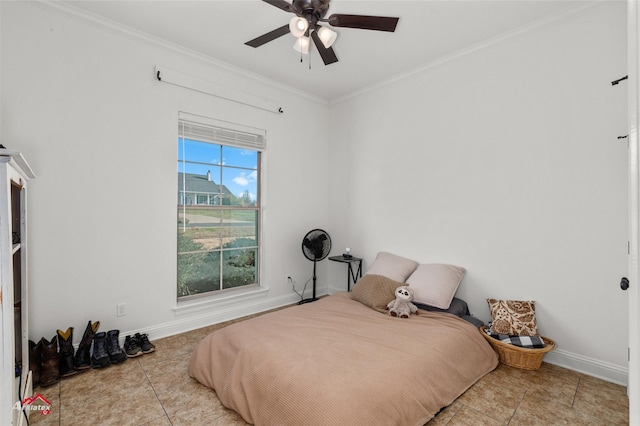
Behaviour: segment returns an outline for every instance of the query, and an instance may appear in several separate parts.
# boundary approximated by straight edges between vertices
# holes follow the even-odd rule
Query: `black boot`
[[[91,366],[94,368],[100,368],[105,367],[110,365],[110,359],[106,349],[107,341],[107,337],[105,332],[100,332],[95,334],[93,342],[93,352],[91,356]]]
[[[99,327],[100,323],[99,321],[92,323],[89,321],[86,328],[82,339],[79,345],[75,355],[75,366],[76,370],[85,370],[91,368],[91,361],[90,350],[92,342],[97,331]]]
[[[77,372],[74,366],[74,350],[72,341],[73,339],[73,327],[69,327],[66,331],[58,330],[57,331],[58,342],[60,347],[59,356],[59,373],[60,377],[67,377],[76,374]]]
[[[38,342],[37,344],[29,339],[29,367],[32,373],[32,384],[35,389],[40,383],[41,367],[41,357],[42,341]]]
[[[40,384],[44,387],[58,383],[59,379],[59,358],[57,348],[57,335],[52,338],[51,342],[49,342],[43,337],[40,342],[41,346],[41,369]]]
[[[127,355],[121,348],[119,344],[119,330],[112,330],[107,332],[107,341],[106,343],[107,351],[111,363],[114,364],[127,360]]]

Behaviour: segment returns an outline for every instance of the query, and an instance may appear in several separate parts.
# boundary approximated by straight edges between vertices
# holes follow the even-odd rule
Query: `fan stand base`
[[[319,300],[318,299],[314,297],[315,298],[310,298],[302,300],[299,302],[298,303],[299,305],[302,304],[317,301],[315,300]]]

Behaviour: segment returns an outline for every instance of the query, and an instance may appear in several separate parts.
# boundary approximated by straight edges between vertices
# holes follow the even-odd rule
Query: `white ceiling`
[[[328,15],[335,13],[394,16],[400,19],[395,33],[345,28],[333,28],[339,35],[333,47],[340,61],[326,67],[315,49],[300,62],[300,54],[293,49],[294,37],[288,34],[258,48],[246,47],[245,42],[288,23],[292,15],[260,0],[198,0],[194,1],[140,0],[131,1],[68,0],[59,2],[72,9],[79,8],[83,14],[89,13],[197,52],[235,67],[240,68],[329,101],[335,100],[424,66],[500,35],[523,28],[598,2],[594,1],[520,0],[469,0],[465,1],[441,0],[386,1],[380,0],[332,0]]]

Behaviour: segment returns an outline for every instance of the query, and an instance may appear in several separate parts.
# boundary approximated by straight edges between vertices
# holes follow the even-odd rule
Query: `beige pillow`
[[[535,306],[533,301],[499,300],[491,298],[487,300],[491,313],[492,322],[491,329],[491,333],[511,335],[532,336],[539,336],[536,322],[535,311]]]
[[[466,273],[466,269],[458,266],[443,264],[421,264],[417,268],[409,277],[406,282],[414,292],[414,302],[431,306],[442,309],[448,309],[459,285]]]
[[[418,262],[399,256],[386,252],[379,252],[371,266],[367,269],[367,274],[380,275],[402,283],[414,271],[418,265]]]
[[[404,283],[398,282],[383,276],[371,274],[367,274],[357,281],[352,290],[351,294],[351,298],[369,307],[384,313],[388,303],[395,299],[395,291],[397,287],[405,285]]]

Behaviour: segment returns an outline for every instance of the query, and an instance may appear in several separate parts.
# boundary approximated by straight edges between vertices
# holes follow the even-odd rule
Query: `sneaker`
[[[136,333],[135,335],[135,339],[140,347],[143,353],[147,354],[155,351],[155,345],[154,345],[148,340],[148,336],[149,335],[145,334]]]
[[[132,358],[139,356],[143,354],[142,350],[135,337],[130,335],[125,338],[124,348],[128,358],[129,357]]]

